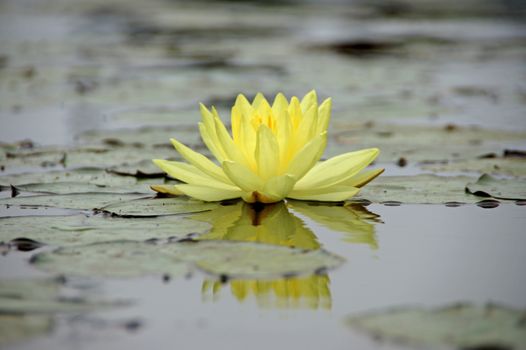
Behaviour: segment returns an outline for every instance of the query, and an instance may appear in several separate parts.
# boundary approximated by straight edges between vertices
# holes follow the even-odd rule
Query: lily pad
[[[35,196],[19,197],[0,199],[0,205],[11,205],[33,207],[52,207],[68,209],[91,210],[89,209],[101,208],[111,203],[123,202],[144,197],[144,194],[131,194],[99,193],[73,193],[75,194],[52,195],[41,195]]]
[[[195,149],[204,147],[198,132],[196,125],[181,125],[176,127],[171,126],[155,127],[143,127],[135,129],[103,130],[93,130],[87,131],[77,136],[77,140],[84,143],[91,144],[102,144],[106,146],[123,147],[121,146],[144,147],[164,147],[174,150],[170,142],[170,138],[175,138],[180,141]]]
[[[482,174],[487,173],[497,175],[506,175],[519,177],[526,177],[526,159],[509,157],[510,158],[499,157],[501,158],[483,158],[462,160],[447,162],[446,163],[442,162],[422,165],[422,169],[434,172],[451,173],[472,173],[474,172]]]
[[[522,200],[526,199],[526,179],[498,179],[489,175],[484,174],[474,183],[467,184],[466,191],[475,195],[496,198],[514,200]]]
[[[69,275],[80,276],[116,277],[121,278],[137,277],[150,274],[168,274],[173,277],[184,275],[188,271],[186,263],[174,256],[161,253],[159,246],[153,244],[130,241],[118,241],[60,248],[50,253],[42,253],[34,256],[33,262],[37,267],[51,272]]]
[[[46,315],[29,315],[7,314],[0,314],[0,345],[6,345],[17,341],[30,339],[38,336],[47,334],[51,332],[54,324],[52,316]]]
[[[135,184],[124,187],[118,186],[110,187],[103,185],[99,185],[87,183],[75,182],[59,182],[55,183],[39,183],[15,186],[14,189],[18,191],[38,193],[57,194],[89,193],[136,193],[151,194],[152,192],[148,184]],[[12,186],[0,186],[0,190],[12,190]]]
[[[112,242],[60,248],[53,252],[37,254],[33,260],[35,266],[51,272],[72,275],[115,277],[134,277],[149,274],[168,274],[173,277],[185,274],[190,266],[195,266],[211,274],[239,278],[266,278],[310,274],[339,266],[344,260],[323,250],[312,250],[292,249],[285,247],[242,242],[214,241],[175,242],[159,245],[129,241]]]
[[[219,203],[205,202],[182,196],[180,197],[158,198],[149,198],[113,203],[103,207],[99,207],[104,211],[118,216],[127,217],[148,217],[199,212],[210,210],[219,206]]]
[[[197,243],[184,243],[167,245],[163,246],[163,251],[171,253],[187,261],[191,261],[199,268],[209,273],[219,276],[226,276],[238,278],[274,278],[278,276],[289,276],[306,275],[335,268],[339,266],[344,262],[343,258],[332,254],[322,249],[314,250],[308,250],[245,242],[221,241],[201,241]]]
[[[358,202],[365,200],[375,203],[400,203],[423,204],[442,204],[450,202],[465,203],[476,203],[488,198],[476,196],[465,192],[465,188],[466,184],[473,181],[473,178],[465,176],[446,177],[442,176],[424,174],[413,176],[382,176],[376,179],[363,188],[358,196],[352,198],[349,202]]]
[[[343,146],[348,150],[375,147],[379,148],[381,152],[377,160],[381,162],[397,162],[401,157],[410,162],[458,160],[473,159],[491,153],[501,154],[506,148],[514,148],[519,144],[523,144],[526,139],[526,132],[492,130],[472,127],[464,127],[448,125],[442,127],[414,125],[378,124],[351,124],[347,126],[343,124],[338,126],[339,132],[334,135],[336,144],[329,148],[340,152]]]
[[[207,231],[210,226],[205,223],[176,216],[168,216],[156,218],[141,218],[127,219],[116,217],[109,217],[98,215],[87,217],[83,215],[75,215],[73,216],[37,216],[0,218],[0,242],[6,242],[18,238],[27,238],[47,244],[60,246],[88,244],[98,242],[121,240],[131,240],[142,241],[153,239],[181,238],[190,235],[198,235]]]
[[[480,306],[468,304],[461,304],[448,307],[435,309],[426,309],[418,307],[408,307],[348,317],[346,322],[350,327],[365,331],[375,337],[403,344],[410,344],[428,347],[435,346],[449,346],[465,349],[469,348],[524,349],[526,342],[526,333],[523,325],[526,311],[507,308],[499,305],[492,305]]]

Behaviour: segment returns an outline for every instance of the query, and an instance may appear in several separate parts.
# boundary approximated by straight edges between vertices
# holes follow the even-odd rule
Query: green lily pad
[[[58,182],[56,183],[39,183],[15,186],[15,190],[26,192],[40,193],[59,194],[88,193],[134,193],[153,194],[149,184],[137,184],[124,187],[108,187],[104,185],[99,185],[87,183],[73,182]],[[0,186],[0,190],[5,190],[12,189],[12,186]]]
[[[526,199],[526,179],[498,179],[484,173],[475,183],[468,183],[466,186],[466,191],[474,195],[513,200],[522,200]]]
[[[526,177],[526,160],[522,158],[516,158],[511,157],[507,158],[484,158],[461,160],[443,163],[422,164],[422,169],[433,172],[452,173],[457,173],[461,172],[466,173],[472,173],[474,172],[484,174],[506,175],[520,177]]]
[[[449,307],[434,309],[425,309],[418,307],[408,307],[348,317],[346,322],[350,327],[366,331],[375,337],[403,344],[410,344],[428,347],[435,346],[450,346],[463,349],[472,348],[524,349],[526,342],[526,333],[523,326],[526,311],[512,309],[497,305],[480,306],[468,304],[462,304]]]
[[[73,193],[75,194],[52,195],[41,195],[35,196],[19,197],[0,199],[0,205],[10,205],[34,207],[52,207],[68,209],[91,210],[89,209],[101,208],[111,203],[128,201],[144,197],[144,194],[132,194],[98,193]]]
[[[62,291],[71,289],[70,292],[80,293],[63,285],[61,281],[53,279],[23,279],[19,280],[6,280],[0,281],[0,314],[45,314],[61,312],[76,312],[121,305],[123,303],[114,303],[102,301],[91,300],[85,297],[81,294],[74,297],[67,297],[63,296]]]
[[[0,345],[7,345],[22,340],[27,340],[39,336],[47,334],[51,332],[54,324],[52,316],[46,315],[24,315],[0,314]]]
[[[5,158],[0,161],[0,166],[2,166],[7,170],[21,169],[64,168],[70,169],[86,167],[91,167],[103,169],[118,165],[135,164],[145,160],[150,160],[156,158],[179,159],[181,158],[173,148],[165,147],[151,148],[153,147],[135,147],[131,146],[113,147],[108,147],[98,145],[94,146],[60,147],[44,147],[36,149],[26,149],[9,152]]]
[[[127,217],[147,217],[169,215],[199,212],[206,211],[217,207],[221,204],[212,202],[204,202],[183,196],[179,197],[157,198],[147,198],[129,201],[124,201],[110,204],[100,208],[104,211],[118,216]]]
[[[424,174],[413,176],[381,176],[370,183],[363,187],[359,195],[351,199],[350,202],[356,201],[367,200],[374,203],[387,203],[392,202],[397,203],[426,204],[441,204],[450,202],[465,203],[476,203],[488,198],[476,196],[465,192],[465,188],[466,184],[473,181],[473,178],[465,176],[446,177],[442,176]]]
[[[60,248],[50,253],[43,253],[35,255],[33,261],[36,267],[55,273],[78,276],[89,276],[126,278],[135,277],[151,274],[168,274],[173,277],[184,275],[188,270],[186,263],[174,256],[161,253],[161,248],[153,244],[131,241],[116,241],[110,242]]]
[[[107,168],[106,170],[111,173],[118,174],[116,175],[133,176],[139,178],[163,177],[167,174],[154,164],[151,159],[147,159],[136,163],[130,164],[125,164],[117,165]]]
[[[36,267],[52,272],[70,275],[100,276],[107,277],[134,277],[149,274],[168,274],[173,277],[185,274],[191,266],[195,266],[211,274],[239,278],[265,278],[309,274],[337,267],[343,262],[343,258],[331,254],[323,250],[312,250],[292,249],[285,247],[242,242],[220,241],[205,241],[177,242],[160,245],[129,241],[117,241],[80,246],[64,247],[51,252],[37,254],[33,260]]]
[[[514,148],[526,139],[526,132],[502,131],[470,127],[462,127],[450,125],[442,127],[414,125],[376,124],[353,124],[349,125],[341,124],[338,128],[339,132],[333,135],[336,144],[329,147],[332,152],[341,153],[344,147],[346,151],[372,147],[380,148],[381,152],[377,160],[381,162],[397,162],[400,158],[404,158],[409,162],[436,161],[446,161],[462,159],[473,159],[491,153],[501,154],[505,149]]]
[[[47,244],[60,246],[88,244],[98,242],[121,240],[129,240],[144,241],[150,239],[182,238],[190,234],[197,235],[205,232],[210,228],[209,224],[176,216],[167,216],[156,218],[141,218],[127,219],[116,217],[109,217],[98,215],[87,217],[83,215],[75,215],[73,216],[37,216],[0,218],[0,242],[6,242],[18,238],[27,238]]]
[[[219,276],[225,276],[239,278],[274,278],[278,276],[289,276],[306,275],[338,267],[344,262],[343,258],[332,254],[322,249],[313,250],[293,249],[287,247],[245,242],[223,241],[208,241],[204,240],[197,243],[189,243],[169,244],[162,247],[164,252],[172,253],[182,259],[192,262],[201,269],[209,273]]]
[[[180,141],[195,149],[203,148],[204,146],[199,135],[198,129],[196,125],[182,125],[175,127],[143,127],[135,129],[103,130],[91,130],[83,133],[77,136],[77,140],[84,143],[91,144],[102,144],[108,146],[120,147],[124,146],[145,147],[165,147],[170,149],[174,149],[170,142],[170,138],[175,138]]]

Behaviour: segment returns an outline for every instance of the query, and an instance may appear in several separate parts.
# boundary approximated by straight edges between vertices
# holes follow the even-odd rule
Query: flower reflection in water
[[[192,216],[194,220],[209,222],[212,226],[211,231],[198,239],[244,241],[291,247],[316,251],[321,246],[316,236],[301,219],[292,213],[289,208],[298,213],[333,231],[344,232],[344,242],[368,244],[372,249],[378,248],[374,224],[380,222],[379,216],[358,205],[341,205],[337,206],[296,201],[281,202],[270,205],[253,205],[238,201],[220,207],[210,212],[199,213]],[[226,281],[204,280],[202,287],[203,300],[218,300],[222,290],[229,286],[232,294],[238,301],[243,301],[252,295],[260,307],[331,309],[330,278],[324,270],[318,273],[308,276],[284,276],[270,280],[235,279]]]

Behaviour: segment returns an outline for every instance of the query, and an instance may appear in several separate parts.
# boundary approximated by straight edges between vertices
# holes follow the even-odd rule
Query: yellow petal
[[[241,192],[239,189],[235,190],[229,190],[221,189],[213,187],[187,184],[180,185],[175,185],[176,189],[181,192],[188,196],[201,200],[206,201],[219,201],[229,199],[237,198],[241,196]]]
[[[286,175],[276,176],[269,179],[265,184],[263,188],[263,192],[267,197],[271,198],[275,202],[279,201],[287,197],[287,196],[292,190],[296,181],[294,177],[288,174],[284,174]]]
[[[289,105],[288,112],[292,122],[294,130],[295,129],[296,129],[302,119],[302,113],[300,105],[298,98],[294,96],[291,100]]]
[[[313,103],[310,107],[303,115],[303,118],[299,125],[295,135],[296,140],[294,145],[295,149],[299,149],[305,145],[315,134],[316,128],[317,128],[318,110],[317,104]]]
[[[222,162],[226,157],[222,148],[218,141],[216,135],[212,136],[209,128],[203,122],[199,122],[198,125],[200,131],[201,137],[203,141],[207,147],[218,161]]]
[[[160,159],[154,159],[152,162],[173,178],[190,184],[211,186],[226,189],[233,190],[237,189],[233,185],[229,185],[219,181],[209,176],[208,174],[204,173],[192,165],[182,162],[162,160]]]
[[[182,157],[201,171],[218,180],[227,184],[231,184],[231,182],[224,173],[221,168],[208,159],[208,158],[201,154],[192,150],[186,146],[175,139],[170,139],[176,150],[180,153]]]
[[[321,157],[325,148],[327,140],[327,134],[328,133],[324,132],[313,139],[308,143],[297,153],[288,166],[287,173],[295,177],[297,181],[301,179],[319,160]]]
[[[364,171],[359,172],[358,174],[345,181],[345,182],[341,184],[353,186],[360,188],[364,186],[378,176],[384,172],[384,168],[379,168],[381,169],[376,169]]]
[[[277,174],[279,163],[279,155],[280,157],[279,147],[276,138],[270,129],[264,125],[261,125],[258,131],[255,155],[259,177],[265,180]]]
[[[353,152],[346,153],[332,158],[324,162],[319,163],[309,171],[307,175],[297,182],[295,189],[307,189],[312,188],[327,187],[344,182],[356,174],[363,169],[376,158],[379,153],[378,148],[371,148]]]
[[[328,128],[329,123],[331,114],[332,103],[332,99],[328,98],[319,106],[318,115],[317,128],[316,133],[320,133],[327,130]]]
[[[272,109],[275,115],[278,115],[279,113],[288,109],[288,102],[286,98],[282,93],[278,93],[275,98],[272,107]]]
[[[175,195],[184,195],[184,193],[183,193],[177,189],[176,188],[174,185],[151,185],[150,188],[155,191],[159,193]]]
[[[302,99],[301,104],[300,102],[301,109],[304,113],[308,110],[315,104],[317,105],[317,95],[315,90],[311,90],[310,92],[305,95]]]
[[[247,164],[245,157],[238,147],[236,146],[226,128],[222,122],[219,118],[215,109],[213,109],[214,117],[215,128],[219,142],[228,160],[242,163]]]
[[[302,200],[325,201],[343,201],[357,194],[361,189],[350,186],[333,186],[326,188],[316,188],[312,189],[298,190],[294,189],[289,193],[288,198]]]
[[[260,178],[249,169],[245,166],[243,164],[231,161],[224,161],[222,164],[225,173],[233,183],[244,191],[250,192],[259,190],[263,187],[263,182],[261,178]]]

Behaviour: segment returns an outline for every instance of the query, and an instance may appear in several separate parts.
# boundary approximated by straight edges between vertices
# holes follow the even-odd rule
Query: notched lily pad
[[[358,196],[354,197],[349,201],[354,202],[364,200],[376,203],[384,203],[388,205],[405,203],[416,204],[441,204],[454,202],[459,203],[476,203],[488,198],[476,196],[465,192],[465,188],[466,184],[473,181],[473,178],[465,176],[458,176],[450,177],[424,174],[413,176],[383,176],[376,179],[363,188]]]
[[[219,203],[205,202],[182,196],[180,197],[156,198],[148,198],[129,201],[125,201],[108,205],[100,208],[105,212],[124,217],[148,217],[200,212],[210,210],[220,205]]]
[[[170,239],[198,235],[205,232],[210,228],[209,224],[177,216],[167,216],[155,218],[140,218],[128,219],[98,215],[87,217],[83,215],[75,215],[73,216],[36,216],[0,218],[0,242],[9,242],[14,239],[27,238],[50,245],[62,246],[87,244],[127,239],[128,240],[143,241],[153,239]]]
[[[487,174],[483,174],[476,182],[466,184],[466,191],[472,194],[479,196],[490,197],[502,199],[517,200],[522,200],[526,199],[526,179],[498,179]]]
[[[73,193],[75,194],[51,195],[41,195],[35,196],[19,197],[0,199],[0,205],[8,205],[30,207],[52,207],[68,209],[88,210],[97,208],[101,208],[111,203],[122,202],[140,198],[146,196],[143,194],[131,194],[99,193]]]
[[[339,266],[344,260],[323,250],[312,250],[292,249],[285,247],[242,242],[216,241],[207,241],[173,242],[161,245],[142,242],[124,241],[111,242],[60,248],[55,251],[37,254],[33,260],[35,266],[51,272],[72,275],[115,277],[134,277],[149,274],[167,274],[171,276],[180,276],[185,274],[191,266],[195,266],[211,274],[236,278],[265,278],[288,277],[316,273]]]
[[[497,305],[480,306],[468,304],[462,304],[436,309],[425,309],[418,307],[408,307],[348,317],[346,322],[350,327],[365,331],[376,337],[398,343],[411,344],[428,347],[435,346],[449,346],[465,349],[524,349],[526,342],[526,333],[524,327],[524,321],[526,317],[526,311],[512,309]]]

